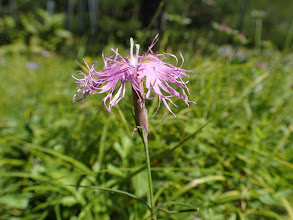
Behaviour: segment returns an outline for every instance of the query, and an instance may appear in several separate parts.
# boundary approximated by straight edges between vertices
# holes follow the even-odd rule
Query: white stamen
[[[133,56],[133,47],[134,43],[133,38],[130,38],[130,55],[131,63],[133,64],[134,57]]]
[[[136,46],[136,54],[135,58],[133,55],[133,51],[134,43],[133,38],[130,38],[130,62],[132,65],[136,65],[138,64],[138,60],[140,45],[138,44],[134,45]]]
[[[140,45],[139,44],[134,45],[136,46],[136,63],[137,61],[136,65],[138,62],[139,53]]]

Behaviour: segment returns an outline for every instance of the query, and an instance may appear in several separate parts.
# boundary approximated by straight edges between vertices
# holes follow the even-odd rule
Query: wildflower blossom
[[[218,28],[221,30],[230,31],[231,30],[231,26],[230,28],[227,24],[224,23],[222,23],[218,25]]]
[[[26,67],[29,69],[38,69],[38,64],[36,62],[30,61],[26,63]]]
[[[176,59],[176,66],[178,62],[177,58],[174,54],[165,53],[161,54],[155,53],[152,50],[158,39],[158,35],[157,35],[146,53],[140,56],[139,53],[140,46],[136,43],[136,55],[133,54],[134,43],[132,37],[130,41],[131,42],[130,55],[124,58],[118,53],[118,49],[112,50],[115,54],[107,58],[103,55],[102,55],[104,62],[104,71],[96,71],[94,66],[95,62],[89,67],[88,63],[84,60],[89,72],[88,76],[82,72],[79,73],[85,78],[79,79],[74,77],[78,86],[77,92],[73,98],[75,102],[80,101],[90,94],[98,94],[107,93],[98,108],[103,104],[111,114],[111,109],[125,96],[126,86],[126,81],[129,81],[132,87],[135,102],[141,106],[136,110],[146,116],[146,111],[142,113],[143,109],[145,109],[144,103],[144,99],[153,99],[157,97],[151,95],[152,91],[158,96],[159,102],[158,110],[162,101],[165,107],[169,111],[176,117],[168,105],[167,101],[177,107],[170,98],[173,97],[177,97],[183,100],[188,105],[193,102],[188,100],[187,94],[189,91],[186,85],[187,82],[183,82],[183,77],[188,77],[187,73],[192,71],[181,69],[182,65],[178,67],[163,61],[168,55]],[[180,54],[183,61],[184,62],[183,56]],[[177,90],[172,87],[178,87]],[[145,80],[145,88],[143,83]]]
[[[189,106],[189,101],[185,89],[189,94],[189,90],[186,85],[187,82],[184,82],[182,78],[189,76],[185,73],[192,71],[181,69],[184,61],[182,54],[180,52],[180,55],[183,61],[180,67],[173,66],[172,64],[161,61],[166,58],[166,54],[176,59],[176,65],[178,64],[178,60],[176,56],[172,54],[167,53],[161,54],[154,53],[152,50],[153,46],[156,44],[158,35],[157,35],[148,50],[144,55],[140,57],[139,78],[146,78],[146,82],[145,86],[147,90],[146,97],[148,99],[153,99],[150,97],[152,89],[158,96],[159,100],[159,109],[161,101],[162,101],[166,108],[176,117],[174,113],[171,110],[167,103],[167,100],[172,104],[177,107],[170,98],[173,97],[177,97],[181,99]],[[176,91],[173,87],[169,85],[170,83],[180,88],[181,92]],[[170,95],[163,95],[162,90],[166,93]]]
[[[50,56],[50,52],[46,50],[43,50],[41,54],[42,56],[46,58]]]
[[[256,66],[257,66],[262,69],[264,69],[268,66],[267,65],[266,63],[261,61],[257,61],[256,63],[255,61]]]

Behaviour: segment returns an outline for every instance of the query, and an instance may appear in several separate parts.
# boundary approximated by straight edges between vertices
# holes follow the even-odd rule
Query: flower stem
[[[145,105],[145,100],[143,92],[143,80],[138,78],[137,79],[138,84],[142,91],[138,91],[132,90],[133,96],[134,110],[135,114],[134,116],[137,128],[136,129],[138,130],[139,134],[142,139],[144,145],[146,158],[147,171],[148,183],[148,190],[151,210],[151,214],[152,220],[156,220],[155,209],[153,195],[152,179],[151,174],[151,170],[149,153],[148,146],[148,122],[147,111]]]
[[[152,220],[156,220],[155,209],[153,194],[152,178],[151,173],[150,159],[149,155],[148,144],[147,135],[145,129],[141,129],[142,135],[141,135],[142,137],[145,149],[146,161],[147,168],[148,186],[148,190],[150,202],[151,210],[151,214]]]

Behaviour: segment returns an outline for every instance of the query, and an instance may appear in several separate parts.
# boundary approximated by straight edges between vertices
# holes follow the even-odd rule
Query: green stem
[[[292,40],[293,36],[293,16],[292,18],[291,25],[290,25],[287,36],[286,37],[285,43],[284,45],[284,49],[285,51],[290,49],[290,44]]]
[[[255,48],[256,46],[255,51],[256,55],[258,55],[260,53],[261,49],[261,42],[262,26],[262,20],[261,18],[257,18],[256,22],[256,26],[255,41]]]
[[[151,173],[150,157],[149,156],[148,144],[147,135],[145,129],[141,129],[142,134],[141,137],[142,137],[145,149],[146,160],[148,181],[148,189],[150,204],[151,208],[151,212],[152,220],[156,220],[155,209],[153,194],[152,178]]]

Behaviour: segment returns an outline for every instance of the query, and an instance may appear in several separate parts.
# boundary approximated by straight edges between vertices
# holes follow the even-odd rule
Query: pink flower
[[[221,30],[229,31],[232,29],[227,25],[228,24],[222,23],[218,25],[218,28]]]
[[[26,63],[26,67],[29,69],[38,69],[38,64],[36,62],[30,61]]]
[[[257,64],[255,65],[262,69],[266,68],[267,66],[267,64],[261,61],[258,61],[254,64]]]
[[[182,65],[179,67],[173,66],[172,64],[161,61],[166,58],[166,55],[174,58],[178,61],[175,55],[166,53],[162,54],[154,53],[152,49],[157,41],[159,35],[157,35],[148,50],[144,55],[139,56],[139,50],[140,46],[136,43],[136,55],[133,55],[133,40],[131,37],[131,42],[130,55],[124,58],[118,53],[118,49],[113,51],[115,54],[107,58],[102,55],[104,62],[104,71],[96,71],[94,66],[95,61],[90,67],[84,59],[84,61],[90,73],[87,75],[82,72],[79,73],[85,78],[79,79],[74,77],[78,86],[77,92],[73,98],[75,102],[80,101],[90,94],[98,94],[107,93],[99,107],[103,104],[110,113],[112,108],[125,96],[126,86],[126,81],[129,81],[132,87],[133,93],[136,93],[139,99],[152,99],[157,98],[150,93],[154,92],[158,96],[159,102],[159,108],[162,101],[165,107],[169,111],[176,117],[168,105],[167,101],[177,107],[170,98],[177,97],[181,99],[189,106],[189,103],[195,103],[188,100],[187,94],[189,91],[186,85],[187,82],[183,82],[183,77],[188,77],[187,73],[193,71],[181,69]],[[145,77],[145,82],[146,94],[143,87],[143,81]]]
[[[246,40],[246,38],[244,34],[240,33],[236,35],[238,36],[238,38],[242,40]]]

